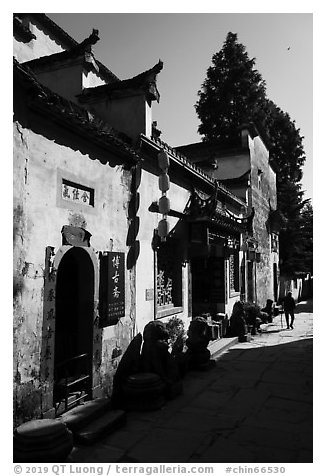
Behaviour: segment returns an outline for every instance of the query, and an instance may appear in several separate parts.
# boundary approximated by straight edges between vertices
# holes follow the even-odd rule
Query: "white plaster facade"
[[[109,100],[95,97],[86,103],[79,103],[78,95],[88,89],[97,91],[103,84],[106,74],[85,70],[82,55],[76,59],[59,60],[52,69],[49,61],[44,71],[40,62],[34,71],[45,102],[34,97],[30,102],[26,101],[34,80],[24,68],[18,69],[17,77],[14,125],[14,270],[15,290],[14,313],[15,391],[15,423],[32,418],[54,415],[53,401],[56,331],[56,294],[60,270],[67,256],[72,256],[76,247],[64,242],[62,231],[64,226],[76,227],[91,234],[89,246],[79,245],[79,253],[85,263],[84,269],[91,270],[91,279],[93,333],[91,398],[110,394],[113,376],[121,356],[134,336],[150,321],[160,316],[165,321],[175,315],[183,320],[186,330],[191,320],[191,271],[187,252],[189,236],[184,233],[180,242],[185,251],[185,259],[179,259],[181,290],[178,303],[160,314],[157,308],[156,284],[157,256],[153,249],[153,236],[162,215],[148,210],[161,196],[157,179],[160,173],[156,155],[163,146],[151,139],[152,127],[151,106],[157,92],[131,89]],[[99,326],[99,292],[100,254],[107,251],[124,253],[127,265],[125,271],[125,314],[113,325]],[[174,214],[168,217],[171,232],[185,219],[183,215],[191,197],[193,183],[204,189],[207,197],[215,193],[214,181],[170,149],[171,167],[169,197]],[[61,34],[57,37],[48,20],[29,15],[31,31],[37,38],[24,43],[14,39],[14,54],[19,63],[58,53],[74,47],[75,42]],[[223,262],[223,284],[225,292],[216,311],[231,313],[234,302],[240,298],[240,290],[231,295],[229,287],[229,262],[222,244],[219,248]],[[64,199],[62,192],[65,182],[92,191],[93,203],[89,204]],[[103,139],[107,131],[90,133],[96,126],[94,116],[131,138],[130,144],[126,142],[108,132],[108,143]],[[238,218],[243,216],[241,209],[244,202],[226,191],[219,189],[223,202]],[[137,166],[141,171],[141,178],[136,191],[132,191],[133,175]],[[135,217],[129,214],[134,192],[140,198]],[[60,93],[64,101],[57,97],[58,107],[46,102],[47,94]],[[83,109],[87,125],[74,122],[74,114],[78,115]],[[140,136],[147,140],[147,153],[137,146]],[[156,71],[155,67],[148,71],[153,81]],[[26,92],[24,87],[27,76],[30,83]],[[134,237],[134,242],[128,242],[128,236]],[[67,119],[71,108],[71,121]]]

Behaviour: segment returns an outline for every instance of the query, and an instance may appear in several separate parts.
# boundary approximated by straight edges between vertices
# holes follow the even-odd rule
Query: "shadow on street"
[[[232,348],[218,359],[214,368],[206,372],[189,372],[185,377],[183,395],[169,402],[160,410],[152,412],[128,412],[127,425],[92,447],[76,448],[72,456],[72,462],[107,462],[168,463],[252,463],[295,463],[312,462],[313,433],[312,396],[312,339],[301,339],[275,345],[259,345],[260,338],[265,337],[265,333],[253,340],[260,346],[247,348],[243,343],[241,348]]]
[[[309,301],[304,301],[297,303],[295,311],[295,313],[313,313],[313,301],[311,300],[307,300]]]

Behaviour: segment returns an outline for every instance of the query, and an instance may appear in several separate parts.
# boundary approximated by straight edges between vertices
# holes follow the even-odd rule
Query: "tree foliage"
[[[268,134],[267,140],[269,148],[269,154],[271,163],[274,169],[277,173],[277,179],[279,183],[285,183],[290,182],[299,183],[302,178],[302,167],[305,161],[305,157],[302,142],[303,137],[300,136],[300,129],[297,129],[294,121],[292,121],[288,113],[285,113],[270,100],[266,100],[268,109],[268,113],[265,122],[266,133]]]
[[[260,74],[255,68],[255,58],[250,59],[244,46],[237,41],[237,35],[229,32],[221,50],[214,54],[201,90],[198,92],[199,98],[195,106],[197,114],[201,122],[197,131],[203,136],[203,141],[223,145],[234,146],[239,137],[239,127],[244,124],[253,122],[269,150],[271,164],[277,175],[277,193],[278,207],[286,219],[286,227],[280,234],[280,258],[282,274],[292,275],[309,267],[307,259],[299,258],[304,255],[305,244],[302,240],[303,232],[302,226],[306,226],[307,211],[301,188],[302,170],[305,160],[304,148],[302,142],[303,138],[288,114],[281,110],[274,102],[267,98],[265,82]],[[305,213],[302,217],[303,209]]]
[[[301,211],[301,227],[300,227],[302,235],[303,249],[304,267],[304,271],[313,274],[313,209],[312,205],[309,200],[304,206]]]
[[[195,106],[196,111],[201,121],[198,131],[204,136],[204,141],[230,143],[236,139],[239,126],[244,122],[253,121],[257,116],[261,116],[261,112],[265,104],[265,84],[259,72],[254,69],[255,59],[249,59],[244,46],[238,43],[236,34],[228,33],[223,49],[213,55],[212,64],[207,71],[207,76],[202,86],[202,90],[198,92],[199,100]]]
[[[281,231],[280,240],[282,237],[283,242],[291,242],[293,246],[283,247],[280,251],[280,255],[283,265],[283,273],[289,275],[302,273],[304,274],[309,273],[313,274],[313,209],[309,200],[306,200],[299,205],[300,209],[296,214],[289,218],[287,227]]]

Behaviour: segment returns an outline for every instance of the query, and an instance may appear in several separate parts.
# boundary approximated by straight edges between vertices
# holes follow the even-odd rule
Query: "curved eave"
[[[59,125],[63,126],[84,139],[86,138],[94,144],[108,150],[129,163],[135,164],[139,162],[140,158],[137,153],[129,148],[123,143],[120,140],[113,137],[104,131],[92,126],[91,124],[84,123],[75,118],[71,115],[67,115],[58,110],[49,109],[47,104],[40,101],[33,101],[28,105],[36,111],[43,114],[46,118],[50,118]]]
[[[72,38],[69,34],[60,27],[44,13],[28,13],[19,15],[29,16],[40,23],[44,27],[45,27],[56,37],[63,43],[65,48],[69,49],[74,47],[78,45],[78,42]],[[119,81],[119,78],[104,65],[96,59],[97,66],[99,67],[100,74],[104,76],[107,80],[112,81]]]
[[[20,20],[18,16],[14,16],[13,22],[13,26],[14,34],[18,38],[25,43],[29,43],[31,40],[36,39],[36,36],[31,32],[29,28],[24,25],[23,24]]]
[[[143,134],[140,134],[140,141],[145,144],[157,153],[163,149],[168,153],[170,159],[177,167],[181,168],[189,174],[190,174],[214,191],[216,187],[216,180],[208,175],[200,168],[191,163],[185,156],[178,152],[167,144],[157,138],[150,138]],[[224,199],[238,207],[246,206],[246,203],[227,189],[218,182],[218,193]]]
[[[63,98],[40,84],[30,70],[19,63],[14,58],[14,79],[18,81],[22,88],[26,89],[27,101],[27,105],[31,109],[62,126],[102,147],[108,149],[113,153],[122,158],[127,162],[137,163],[140,159],[136,151],[113,133],[108,127],[105,128],[101,127],[101,121],[70,101]]]
[[[203,223],[211,228],[223,231],[229,233],[240,234],[245,232],[246,230],[245,226],[243,225],[228,219],[227,217],[221,216],[214,218],[207,217],[203,216],[203,217],[194,218],[194,217],[189,218],[189,223]]]
[[[80,102],[84,103],[96,101],[102,98],[115,97],[121,97],[133,95],[141,93],[145,93],[150,100],[155,100],[159,103],[160,95],[156,83],[156,75],[160,72],[163,67],[163,63],[160,60],[154,67],[132,78],[116,81],[106,84],[84,89],[82,93],[77,96]]]

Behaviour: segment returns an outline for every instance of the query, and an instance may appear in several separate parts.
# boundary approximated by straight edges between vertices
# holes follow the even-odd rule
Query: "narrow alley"
[[[256,336],[249,342],[236,344],[216,356],[216,366],[207,372],[189,372],[185,378],[183,395],[167,403],[163,409],[152,412],[127,412],[127,425],[94,445],[75,447],[69,458],[71,462],[97,462],[156,463],[160,462],[179,463],[274,463],[297,463],[312,462],[313,423],[312,418],[312,387],[313,325],[312,302],[300,302],[297,307],[294,330],[286,330],[284,315],[275,317],[273,323],[266,325],[261,334]]]

